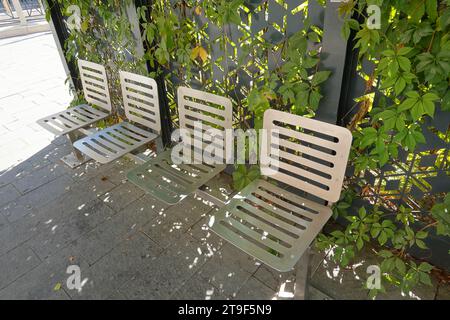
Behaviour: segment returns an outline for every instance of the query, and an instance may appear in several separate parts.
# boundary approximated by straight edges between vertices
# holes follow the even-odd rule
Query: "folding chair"
[[[223,207],[213,214],[210,221],[210,227],[217,234],[248,254],[279,271],[286,272],[293,269],[332,214],[331,205],[339,199],[352,139],[350,131],[345,128],[315,120],[279,111],[268,109],[264,115],[263,128],[268,130],[267,139],[261,143],[261,160],[266,162],[260,168],[275,184],[263,179],[255,180],[237,194]],[[279,183],[286,185],[284,189]]]
[[[168,149],[146,163],[135,168],[129,172],[127,176],[130,181],[155,197],[171,205],[175,204],[196,190],[208,181],[226,168],[226,164],[208,164],[203,162],[195,164],[175,164],[172,158],[172,149]],[[203,129],[208,130],[213,128],[222,132],[232,128],[232,104],[229,99],[213,94],[185,87],[179,87],[177,92],[178,98],[180,129],[187,129],[191,135],[195,140],[194,127],[196,122],[201,122]],[[194,153],[203,151],[192,149]]]
[[[58,136],[66,134],[72,143],[82,134],[86,134],[85,128],[109,116],[112,108],[106,74],[104,66],[84,60],[78,59],[78,65],[85,98],[88,104],[83,104],[48,116],[37,121],[38,124],[52,133]],[[89,160],[80,153],[74,148],[72,153],[61,158],[61,160],[69,166],[74,168]]]
[[[78,140],[74,143],[74,147],[91,158],[103,164],[110,162],[126,154],[131,152],[156,139],[160,134],[161,128],[157,85],[155,80],[151,78],[123,71],[120,71],[120,78],[125,114],[128,120],[119,123]]]
[[[104,66],[84,60],[78,59],[78,65],[85,98],[89,104],[83,104],[48,116],[37,121],[37,123],[55,135],[61,135],[68,134],[79,129],[90,125],[98,121],[107,117],[111,111],[111,104],[106,74]]]

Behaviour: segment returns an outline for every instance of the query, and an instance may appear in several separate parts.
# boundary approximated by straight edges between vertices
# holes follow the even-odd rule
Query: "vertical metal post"
[[[340,98],[337,125],[346,126],[351,120],[357,110],[356,108],[352,109],[355,104],[354,98],[361,96],[365,91],[366,83],[364,79],[357,74],[357,69],[359,58],[359,49],[353,49],[357,41],[355,38],[356,32],[355,30],[351,30],[347,46],[346,59],[344,69],[344,73],[342,81],[341,97]],[[363,72],[370,74],[374,67],[373,63],[363,61],[362,66]],[[358,13],[356,13],[351,17],[360,23],[364,23],[364,17]],[[370,67],[370,71],[366,70]]]
[[[59,53],[62,64],[66,74],[66,76],[70,77],[69,79],[71,87],[75,87],[75,85],[72,79],[70,70],[68,64],[66,60],[64,51],[63,46],[60,42],[57,33],[53,19],[50,19],[48,22],[50,26],[55,43]],[[39,1],[39,2],[43,9],[45,11],[47,3]]]
[[[74,61],[67,61],[65,58],[65,43],[69,36],[68,30],[65,24],[61,9],[58,2],[54,0],[46,0],[46,4],[49,11],[50,9],[52,31],[55,37],[55,41],[63,54],[62,55],[63,64],[68,70],[71,77],[72,82],[76,90],[82,90],[82,87],[77,67]],[[45,7],[45,0],[44,5]]]
[[[316,119],[331,123],[337,123],[339,105],[341,98],[341,92],[347,49],[347,41],[344,40],[341,35],[343,20],[339,18],[338,9],[341,3],[328,0],[325,8],[323,44],[321,55],[320,69],[333,71],[330,78],[323,83],[322,92],[323,97],[316,115]]]
[[[170,114],[169,105],[167,97],[167,92],[164,79],[164,75],[161,74],[156,77],[156,81],[158,86],[158,91],[160,108],[161,126],[161,133],[163,144],[166,145],[170,143],[171,138],[172,126]],[[135,0],[135,4],[136,8],[143,6],[147,7],[147,21],[151,21],[152,0]],[[150,72],[158,70],[158,66],[156,63],[155,69],[151,67],[149,62],[147,60],[147,68],[148,72]],[[148,50],[147,42],[143,41],[144,52]],[[141,32],[143,31],[141,26]]]
[[[47,0],[42,3],[43,7],[50,11],[51,18],[49,22],[63,65],[67,75],[70,75],[70,79],[73,87],[77,90],[81,90],[82,88],[77,66],[73,61],[68,61],[65,57],[65,43],[69,36],[69,32],[64,21],[61,9],[58,2],[53,0]],[[72,153],[68,154],[60,159],[71,168],[76,168],[90,159],[85,156],[75,148],[72,147]],[[72,145],[74,141],[78,140],[80,136],[80,132],[73,132],[66,135]]]
[[[130,3],[126,5],[126,11],[128,19],[130,23],[131,29],[136,45],[136,54],[139,58],[143,57],[145,52],[144,51],[143,42],[141,36],[141,32],[139,20],[137,16],[136,5],[132,2],[130,2]]]

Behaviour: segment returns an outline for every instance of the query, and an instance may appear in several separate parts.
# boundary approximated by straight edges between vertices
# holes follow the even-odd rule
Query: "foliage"
[[[322,32],[317,26],[312,25],[305,19],[304,27],[278,45],[273,44],[263,38],[249,33],[250,27],[241,20],[240,11],[245,11],[244,0],[222,1],[204,0],[205,1],[190,0],[176,1],[160,0],[154,2],[151,8],[141,7],[137,10],[142,22],[143,35],[147,42],[147,50],[145,57],[153,67],[158,65],[165,78],[169,93],[169,102],[173,119],[177,118],[175,95],[176,86],[172,82],[175,77],[179,83],[190,86],[195,85],[213,93],[224,95],[237,91],[236,85],[239,69],[245,69],[259,60],[259,70],[251,84],[245,87],[246,97],[242,98],[236,93],[232,97],[235,103],[234,113],[237,118],[236,125],[244,129],[252,128],[261,129],[264,111],[270,108],[280,109],[301,115],[313,116],[319,105],[322,95],[320,89],[321,85],[329,77],[331,72],[326,70],[318,70],[320,58],[319,52]],[[234,69],[228,66],[226,60],[221,62],[225,73],[219,81],[210,81],[214,76],[213,63],[209,54],[213,49],[213,42],[205,36],[210,22],[222,30],[217,40],[226,57],[232,56],[238,63],[238,67]],[[268,57],[271,49],[282,48],[282,59],[285,63],[278,65],[274,70],[268,71]],[[234,185],[239,188],[246,184],[240,177],[255,177],[250,166],[238,166]],[[239,47],[242,51],[237,56],[230,45],[236,43],[229,30],[231,24],[237,26],[246,36],[240,39]],[[308,50],[308,42],[316,44],[313,49]],[[199,19],[206,19],[207,23],[199,23]],[[151,18],[147,17],[149,12]]]
[[[367,243],[378,243],[377,251],[383,276],[387,283],[399,286],[403,293],[407,293],[418,283],[432,285],[428,274],[433,268],[427,263],[423,262],[418,265],[407,253],[410,248],[415,247],[422,249],[427,249],[424,240],[429,233],[424,230],[431,225],[425,227],[416,232],[411,224],[416,220],[410,209],[401,206],[394,219],[376,207],[368,212],[365,207],[361,207],[357,215],[347,216],[348,224],[344,230],[334,230],[330,235],[320,234],[317,243],[318,248],[323,250],[333,249],[333,260],[344,267],[350,265],[352,261],[363,249]],[[380,290],[373,289],[370,293],[373,297],[379,292],[386,292],[383,284]],[[390,249],[384,247],[389,243]]]
[[[245,165],[241,164],[236,166],[236,170],[233,173],[234,188],[237,190],[241,190],[249,184],[260,176],[260,171],[258,166],[254,165],[249,167],[248,169]]]
[[[361,121],[361,126],[355,128],[354,158],[358,171],[368,168],[383,167],[388,161],[398,158],[398,149],[402,148],[408,151],[414,151],[418,144],[426,142],[421,130],[420,125],[426,117],[433,117],[438,105],[445,106],[449,105],[450,46],[449,23],[448,18],[450,10],[447,1],[413,1],[416,5],[406,3],[412,1],[363,1],[348,2],[342,11],[347,18],[345,25],[354,30],[356,42],[355,47],[359,49],[360,58],[372,61],[376,67],[368,81],[377,86],[385,98],[377,101]],[[365,22],[361,24],[349,16],[356,14],[364,19],[364,7],[371,4],[381,5],[382,11],[382,20],[381,29],[369,29]],[[350,34],[345,30],[345,36]]]
[[[449,215],[450,209],[450,193],[448,193],[444,199],[442,203],[435,204],[432,209],[431,213],[433,217],[436,221],[436,231],[438,235],[450,236],[450,213]]]
[[[387,164],[395,165],[401,148],[410,153],[426,141],[421,129],[424,121],[435,116],[437,107],[444,111],[449,111],[450,41],[450,2],[433,0],[390,1],[376,0],[351,0],[341,5],[340,13],[345,18],[341,36],[353,40],[358,51],[360,64],[364,60],[372,62],[374,66],[373,73],[366,75],[366,94],[359,99],[359,108],[349,126],[354,136],[350,162],[354,165],[356,177],[366,170],[380,169]],[[436,227],[437,234],[449,236],[449,212],[450,196],[446,197],[443,203],[436,204],[427,216],[420,215],[409,207],[399,206],[394,210],[379,206],[361,207],[357,215],[351,216],[345,211],[352,205],[352,199],[370,190],[370,186],[361,186],[361,193],[352,192],[352,178],[347,181],[348,189],[344,194],[341,201],[334,205],[334,218],[348,220],[345,230],[337,230],[328,235],[321,235],[316,245],[323,250],[331,249],[335,252],[333,259],[342,266],[348,266],[367,243],[375,241],[385,282],[399,286],[405,294],[419,283],[430,284],[429,274],[433,267],[424,262],[419,264],[408,254],[412,249],[427,250],[426,241],[429,228]],[[369,18],[365,10],[368,5],[378,5],[381,9],[381,29],[370,29],[367,23]],[[371,290],[370,295],[375,297],[379,290]],[[374,97],[374,86],[378,91]]]
[[[150,63],[153,68],[157,66],[167,74],[171,72],[172,63],[176,62],[180,67],[176,69],[180,78],[191,79],[191,70],[192,64],[196,62],[200,64],[207,60],[207,53],[205,49],[198,44],[195,38],[192,24],[184,19],[180,19],[176,13],[175,8],[186,9],[186,3],[180,0],[173,8],[168,1],[154,1],[151,7],[140,7],[136,9],[140,18],[143,31],[142,37],[146,43],[147,51],[144,56]]]

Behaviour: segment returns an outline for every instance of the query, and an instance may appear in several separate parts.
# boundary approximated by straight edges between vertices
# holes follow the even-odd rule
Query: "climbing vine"
[[[253,128],[258,129],[262,128],[263,114],[269,107],[302,115],[313,116],[319,105],[322,96],[320,86],[330,76],[330,71],[319,70],[321,37],[323,32],[320,28],[311,24],[307,17],[307,5],[301,8],[305,17],[303,27],[280,43],[272,44],[261,36],[250,32],[250,26],[242,21],[241,12],[249,13],[244,0],[222,1],[203,0],[205,1],[190,0],[176,1],[161,0],[154,2],[151,7],[141,7],[137,9],[143,25],[143,33],[148,49],[145,56],[152,66],[160,66],[159,70],[164,74],[168,85],[172,116],[176,121],[175,84],[195,85],[207,91],[231,97],[234,103],[234,114],[237,126],[243,129]],[[239,165],[233,176],[236,189],[240,189],[259,176],[258,167]],[[216,70],[210,54],[218,43],[223,54],[223,58],[220,62],[223,75],[215,77]],[[258,69],[252,73],[253,79],[239,89],[236,84],[239,80],[239,72],[252,66]],[[281,50],[281,56],[277,65],[272,70],[268,71],[268,59],[272,49]],[[217,41],[210,41],[206,35],[209,27],[218,27],[220,35]],[[233,25],[244,35],[239,39],[235,39],[230,30]],[[228,57],[233,57],[237,64],[231,68]],[[220,80],[211,81],[212,77]],[[151,19],[147,18],[149,11]],[[199,20],[208,22],[198,23]]]
[[[398,161],[399,152],[412,152],[426,140],[422,132],[422,124],[434,116],[438,107],[443,111],[450,111],[450,94],[449,87],[450,65],[450,2],[434,0],[359,1],[351,0],[341,4],[340,13],[345,20],[342,30],[342,37],[355,41],[354,49],[358,50],[360,66],[365,61],[372,63],[373,73],[363,75],[366,81],[366,94],[361,97],[349,126],[354,136],[351,159],[356,174],[347,181],[348,189],[334,209],[335,218],[348,220],[347,228],[333,232],[329,235],[321,234],[317,247],[326,250],[331,250],[333,259],[344,267],[348,266],[367,243],[375,241],[384,281],[381,289],[372,289],[369,294],[373,297],[386,290],[388,284],[397,285],[406,294],[415,286],[421,283],[431,285],[429,274],[434,268],[426,262],[415,261],[410,254],[411,249],[427,250],[426,241],[432,227],[440,235],[448,235],[450,216],[448,209],[450,195],[446,196],[443,202],[429,205],[429,214],[425,216],[418,214],[410,208],[401,205],[388,212],[381,206],[361,207],[357,215],[349,216],[347,212],[355,197],[362,195],[371,186],[361,186],[356,193],[354,186],[355,178],[367,170],[375,170]],[[374,19],[365,11],[370,4],[380,8],[380,29],[371,28],[369,19]],[[449,131],[440,134],[445,141],[449,142]],[[441,281],[449,281],[444,276]]]

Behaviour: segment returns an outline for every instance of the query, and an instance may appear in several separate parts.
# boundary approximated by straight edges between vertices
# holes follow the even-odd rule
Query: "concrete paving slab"
[[[22,245],[4,255],[0,257],[0,264],[2,271],[0,274],[0,289],[2,289],[27,272],[31,270],[38,265],[39,265],[40,261],[34,252],[26,245]]]

